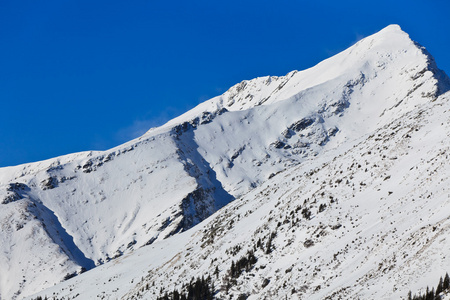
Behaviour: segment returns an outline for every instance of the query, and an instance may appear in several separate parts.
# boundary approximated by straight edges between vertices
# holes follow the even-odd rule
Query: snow
[[[193,276],[212,276],[220,299],[225,297],[224,284],[231,264],[252,248],[259,260],[251,271],[243,273],[229,292],[236,296],[245,293],[252,299],[296,298],[333,299],[345,298],[386,299],[406,297],[408,290],[417,291],[435,283],[449,268],[447,231],[450,227],[448,212],[450,201],[448,188],[449,112],[448,78],[436,66],[431,56],[396,25],[392,25],[307,70],[290,72],[285,76],[268,76],[242,82],[160,127],[151,129],[141,137],[105,152],[83,152],[36,163],[0,169],[0,201],[4,199],[0,213],[1,220],[0,298],[25,298],[35,293],[43,296],[117,299],[156,298],[161,288],[169,292],[189,282]],[[271,233],[276,233],[271,254],[254,246],[260,238],[265,246]],[[66,274],[81,273],[82,266],[89,271],[62,282]],[[311,220],[302,215],[303,208],[311,210]],[[217,266],[221,273],[216,277],[212,273]],[[261,283],[266,279],[270,280],[266,287]]]
[[[274,251],[268,256],[258,248],[255,253],[259,260],[250,274],[245,274],[238,279],[238,284],[231,289],[230,294],[251,293],[250,299],[273,298],[301,299],[306,298],[323,299],[327,298],[394,299],[405,298],[409,290],[416,291],[435,284],[450,265],[448,255],[450,220],[448,214],[449,197],[448,160],[449,143],[446,135],[438,134],[449,130],[448,122],[441,125],[448,117],[450,95],[445,95],[433,102],[426,103],[419,109],[402,116],[393,122],[375,131],[372,137],[362,138],[349,150],[336,149],[321,161],[313,159],[279,174],[230,204],[191,230],[148,247],[144,247],[127,256],[86,273],[45,291],[41,295],[69,296],[79,293],[82,298],[90,298],[101,291],[106,298],[135,298],[151,299],[158,295],[161,287],[169,291],[190,281],[191,276],[211,275],[217,265],[220,271],[215,287],[219,286],[231,264],[231,260],[236,260],[254,246],[259,237],[264,240],[272,232],[277,232]],[[303,219],[297,211],[293,216],[302,220],[292,226],[292,213],[298,205],[305,206],[305,199],[314,215],[310,220]],[[321,214],[316,210],[320,203],[327,203],[327,207]],[[238,245],[243,249],[231,256],[229,250]],[[308,248],[303,244],[306,239],[314,240],[314,245]],[[271,280],[264,289],[262,283],[266,277]],[[407,131],[412,136],[406,140],[402,137]],[[217,297],[225,297],[225,291],[221,290]],[[431,130],[444,125],[444,131]],[[370,160],[370,170],[364,171]],[[213,233],[213,242],[207,242]],[[374,140],[382,138],[383,144]],[[128,284],[134,278],[134,285]],[[148,282],[149,291],[144,288]],[[329,195],[335,200],[332,204]],[[292,294],[293,286],[297,291]],[[339,223],[341,227],[333,229]]]

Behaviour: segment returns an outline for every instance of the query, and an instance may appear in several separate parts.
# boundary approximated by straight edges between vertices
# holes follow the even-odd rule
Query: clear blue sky
[[[136,137],[151,127],[161,124],[202,102],[225,91],[231,86],[245,79],[268,75],[283,75],[292,70],[305,69],[346,48],[362,37],[372,34],[393,23],[398,24],[414,39],[426,47],[436,59],[438,66],[450,73],[450,5],[448,0],[398,1],[264,1],[194,1],[127,1],[1,0],[0,8],[0,167],[35,161],[75,152],[89,150],[105,150]]]

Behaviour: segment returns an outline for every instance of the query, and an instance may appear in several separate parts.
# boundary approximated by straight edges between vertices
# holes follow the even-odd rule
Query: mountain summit
[[[305,71],[293,71],[284,76],[269,76],[241,82],[219,96],[207,101],[160,127],[151,129],[141,137],[107,151],[77,153],[35,163],[0,169],[1,233],[0,298],[15,299],[38,293],[43,296],[91,299],[96,298],[153,299],[176,290],[181,293],[193,284],[192,278],[209,278],[206,283],[218,299],[231,297],[268,298],[396,298],[432,282],[450,266],[446,251],[450,243],[446,236],[449,229],[447,159],[448,143],[449,79],[436,65],[431,55],[396,25],[392,25]]]

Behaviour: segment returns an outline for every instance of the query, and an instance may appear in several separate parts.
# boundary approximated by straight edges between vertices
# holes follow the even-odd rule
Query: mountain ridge
[[[156,244],[138,250],[134,255],[121,258],[114,264],[107,264],[74,279],[40,294],[49,295],[56,291],[58,296],[66,296],[80,292],[84,296],[93,296],[101,290],[104,297],[116,296],[125,299],[156,298],[163,291],[171,291],[189,282],[192,276],[214,276],[215,265],[219,270],[219,277],[215,280],[219,298],[227,296],[225,285],[232,259],[234,261],[253,248],[259,260],[251,271],[238,278],[237,285],[232,285],[227,293],[235,296],[244,295],[255,298],[296,298],[313,297],[319,299],[356,298],[406,298],[408,290],[417,290],[435,282],[449,262],[447,258],[432,253],[444,253],[450,242],[446,237],[449,227],[449,217],[441,205],[448,205],[448,191],[445,173],[448,156],[436,142],[441,136],[426,134],[447,116],[442,107],[449,100],[448,95],[426,105],[423,109],[409,113],[407,119],[401,118],[377,131],[369,140],[383,139],[384,143],[367,144],[364,138],[351,149],[342,151],[321,161],[309,160],[293,169],[286,170],[232,203],[194,229]],[[423,220],[410,219],[420,210],[433,211]],[[266,243],[272,232],[276,232],[271,253],[267,254]],[[435,118],[433,123],[418,125],[419,120],[427,119],[427,113]],[[408,174],[402,173],[404,164],[418,170]],[[374,157],[371,163],[380,164],[365,172],[366,162]],[[435,174],[431,182],[445,180],[440,185],[430,185],[430,174]],[[402,189],[402,180],[409,186],[421,183],[410,189]],[[407,177],[423,177],[420,181],[407,181]],[[449,149],[448,139],[444,138],[445,149]],[[435,195],[439,201],[431,200],[430,195]],[[319,204],[327,204],[321,212]],[[306,207],[312,214],[308,217],[307,211],[303,212]],[[126,292],[115,291],[118,286]],[[416,248],[417,253],[412,253],[411,248]],[[129,268],[130,264],[140,268]],[[412,263],[415,268],[407,269]],[[316,185],[316,176],[320,181]]]
[[[235,220],[228,207],[232,203],[250,203],[247,196],[265,188],[267,193],[272,194],[268,184],[299,169],[306,174],[308,164],[319,165],[320,161],[343,155],[340,151],[351,151],[356,145],[376,139],[372,136],[405,116],[417,114],[420,107],[438,102],[444,106],[445,92],[450,88],[448,76],[438,69],[432,57],[395,24],[360,41],[348,49],[304,71],[294,71],[279,77],[263,77],[239,83],[220,96],[207,101],[160,127],[151,129],[141,137],[107,151],[78,153],[36,163],[0,169],[0,197],[3,203],[2,219],[9,225],[3,225],[2,236],[4,257],[0,262],[0,268],[9,275],[7,279],[0,275],[0,297],[15,298],[29,295],[66,278],[93,268],[79,278],[97,273],[98,266],[112,260],[118,264],[122,256],[129,257],[140,248],[150,250],[167,243],[179,251],[169,240],[181,233],[182,246],[190,244],[189,229],[199,236],[204,225],[223,218],[215,214],[211,221],[201,222],[223,207],[221,214]],[[23,260],[27,266],[22,272],[13,266]],[[229,240],[227,230],[221,228],[224,240]],[[50,250],[36,253],[36,245]],[[59,265],[47,265],[49,261],[58,261]],[[247,238],[256,234],[251,232],[241,236]],[[13,251],[19,242],[23,246]],[[24,258],[16,253],[26,253]],[[127,295],[135,295],[132,289]],[[266,203],[273,204],[270,198]]]

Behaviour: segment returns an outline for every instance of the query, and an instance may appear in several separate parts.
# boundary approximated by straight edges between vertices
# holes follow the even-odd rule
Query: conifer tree
[[[439,295],[443,290],[443,280],[441,276],[439,282],[439,283],[436,289],[436,295]]]
[[[447,272],[444,278],[443,285],[443,289],[445,290],[450,288],[450,278]]]
[[[172,294],[172,296],[173,300],[180,300],[180,295],[178,291],[176,290],[174,290]]]

